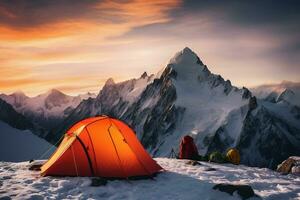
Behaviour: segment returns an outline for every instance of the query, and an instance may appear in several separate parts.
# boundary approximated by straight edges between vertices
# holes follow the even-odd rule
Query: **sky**
[[[279,83],[284,80],[300,82],[300,1],[294,0],[277,1],[265,0],[250,1],[188,0],[122,0],[116,1],[74,0],[0,0],[0,93],[11,93],[15,91],[22,91],[31,97],[54,88],[58,89],[68,94],[75,94],[89,92],[98,92],[108,78],[112,77],[116,82],[138,77],[145,71],[149,74],[155,73],[164,68],[173,55],[187,46],[194,51],[213,73],[222,75],[226,79],[230,79],[233,85],[251,87],[263,84]]]

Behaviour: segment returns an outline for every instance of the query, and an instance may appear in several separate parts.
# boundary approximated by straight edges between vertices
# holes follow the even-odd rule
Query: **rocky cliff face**
[[[47,141],[53,142],[57,141],[60,137],[61,133],[62,134],[76,122],[81,120],[87,117],[99,115],[107,115],[119,118],[126,113],[128,109],[134,105],[147,85],[153,81],[154,75],[149,76],[144,73],[141,77],[137,79],[133,79],[119,83],[115,83],[113,79],[111,78],[107,80],[104,86],[95,99],[91,98],[82,101],[60,125],[51,130],[47,137]]]
[[[140,78],[118,83],[116,83],[110,78],[96,98],[83,101],[79,105],[56,130],[49,134],[48,139],[54,141],[74,123],[86,117],[104,114],[119,118],[125,121],[136,131],[137,135],[147,150],[155,156],[167,156],[173,147],[177,151],[180,139],[184,135],[189,134],[194,137],[201,154],[205,154],[216,150],[225,151],[231,147],[237,147],[242,153],[242,163],[255,166],[273,167],[289,155],[300,154],[300,132],[298,112],[293,106],[283,102],[279,103],[256,99],[247,88],[240,89],[231,85],[229,80],[224,80],[221,76],[211,73],[195,53],[187,47],[174,56],[161,74],[155,78],[144,73]]]
[[[45,130],[40,127],[36,124],[32,123],[31,121],[21,114],[15,111],[15,110],[12,106],[1,99],[0,100],[0,121],[1,121],[9,125],[14,128],[21,130],[29,130],[33,132],[42,137],[44,136],[45,132]],[[1,130],[0,132],[1,134]]]

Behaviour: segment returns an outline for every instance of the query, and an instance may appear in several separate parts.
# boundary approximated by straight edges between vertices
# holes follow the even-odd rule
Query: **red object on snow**
[[[198,151],[193,139],[191,136],[189,136],[187,135],[183,137],[180,143],[180,147],[179,158],[182,159],[193,159],[197,157],[198,155]]]

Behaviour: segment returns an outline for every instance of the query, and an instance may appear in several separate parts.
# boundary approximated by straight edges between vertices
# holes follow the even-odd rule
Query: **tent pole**
[[[81,139],[76,135],[76,139],[78,140],[82,147],[85,153],[88,160],[92,176],[94,176],[94,170],[93,169],[91,160],[86,148],[85,147],[85,146]]]
[[[122,164],[117,150],[115,144],[113,140],[109,129],[111,128],[112,124],[110,121],[111,124],[109,128],[108,129],[109,135],[114,147],[116,153],[118,158],[120,167],[122,170],[126,178],[127,179],[128,179],[128,175],[126,174]]]

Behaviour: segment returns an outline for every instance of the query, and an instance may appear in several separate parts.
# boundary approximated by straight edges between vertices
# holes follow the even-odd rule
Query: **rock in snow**
[[[205,200],[220,199],[242,199],[236,191],[232,195],[213,189],[216,184],[222,184],[247,185],[251,186],[257,196],[250,199],[268,199],[272,200],[293,199],[300,199],[300,178],[292,175],[284,176],[271,170],[247,167],[242,165],[237,166],[230,164],[216,164],[203,162],[199,165],[194,166],[186,164],[186,160],[181,160],[162,158],[155,159],[166,171],[159,174],[153,179],[137,180],[128,181],[126,180],[120,180],[108,181],[106,185],[97,187],[91,186],[92,178],[84,177],[40,177],[38,172],[28,170],[28,162],[18,163],[12,163],[0,162],[0,198],[9,197],[13,199],[121,199],[127,199],[140,200],[144,199],[151,200],[163,199],[182,200],[190,200],[201,199]],[[206,168],[215,168],[217,171],[207,171]]]
[[[213,188],[213,189],[228,193],[228,194],[232,195],[236,192],[243,200],[248,199],[252,197],[257,197],[254,192],[250,185],[246,185],[228,184],[216,184]]]
[[[279,165],[278,164],[277,171],[285,174],[292,173],[298,175],[300,175],[300,157],[294,156],[292,156],[290,157],[284,161]]]

